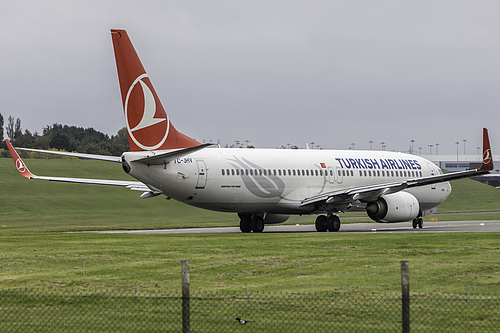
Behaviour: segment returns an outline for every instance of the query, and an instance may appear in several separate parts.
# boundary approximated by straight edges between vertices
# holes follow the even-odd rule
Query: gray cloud
[[[499,105],[498,90],[500,73],[498,64],[500,23],[496,18],[500,3],[493,1],[421,1],[410,3],[398,1],[166,1],[5,1],[0,4],[0,20],[2,53],[0,94],[3,114],[22,118],[23,128],[40,131],[46,125],[54,123],[91,127],[114,135],[124,124],[109,28],[126,28],[176,128],[199,140],[220,140],[224,143],[247,140],[259,147],[275,147],[289,143],[304,146],[305,142],[315,142],[326,148],[346,149],[354,142],[356,149],[368,148],[370,139],[378,149],[383,140],[390,149],[407,150],[413,138],[417,148],[440,142],[440,151],[454,153],[456,141],[466,140],[471,154],[481,142],[481,127],[489,126],[494,146],[500,146]]]

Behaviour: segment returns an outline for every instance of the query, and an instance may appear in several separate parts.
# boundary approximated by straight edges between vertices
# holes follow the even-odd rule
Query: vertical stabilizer
[[[194,147],[201,144],[195,140],[177,131],[170,121],[138,56],[125,30],[112,29],[111,32],[123,105],[131,151],[152,150],[159,150]]]
[[[489,171],[493,170],[494,165],[493,164],[493,156],[491,150],[488,132],[487,128],[483,128],[483,157],[482,166],[480,170],[484,170]]]

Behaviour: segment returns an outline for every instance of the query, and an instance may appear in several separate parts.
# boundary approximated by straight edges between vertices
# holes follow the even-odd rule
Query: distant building
[[[476,169],[481,167],[482,161],[482,155],[458,155],[458,162],[457,159],[457,155],[423,155],[421,156],[433,162],[441,168],[451,172],[456,171],[460,171],[470,169]],[[471,178],[482,183],[496,187],[500,187],[500,155],[493,155],[494,168],[490,174]]]
[[[480,168],[482,161],[482,156],[477,154],[473,155],[458,155],[457,159],[457,155],[423,155],[421,156],[431,161],[437,165],[441,168],[451,172],[456,171],[460,171],[469,169]],[[500,155],[493,155],[494,168],[492,173],[496,174],[500,174]]]

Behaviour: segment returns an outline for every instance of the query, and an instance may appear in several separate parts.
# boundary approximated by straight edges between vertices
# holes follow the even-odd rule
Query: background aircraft
[[[17,148],[27,150],[121,163],[125,172],[138,181],[121,181],[37,176],[30,172],[8,140],[6,142],[19,171],[23,176],[32,179],[119,186],[142,191],[141,199],[161,195],[204,209],[238,213],[241,232],[262,232],[265,224],[285,222],[291,214],[319,214],[316,220],[316,231],[339,231],[340,225],[339,212],[363,210],[376,222],[393,222],[412,221],[414,228],[422,226],[422,216],[445,200],[451,192],[450,180],[485,174],[494,168],[487,130],[483,128],[483,163],[481,168],[445,174],[433,163],[419,156],[395,152],[379,151],[210,148],[211,144],[202,144],[177,130],[170,120],[125,30],[112,29],[111,32],[126,124],[129,138],[130,150],[118,157]]]

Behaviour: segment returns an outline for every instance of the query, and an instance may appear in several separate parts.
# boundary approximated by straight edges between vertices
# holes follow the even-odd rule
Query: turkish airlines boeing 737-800
[[[382,151],[259,149],[244,149],[208,148],[211,144],[202,144],[178,131],[170,121],[137,55],[125,30],[112,30],[111,32],[131,152],[126,152],[119,157],[25,149],[121,163],[125,172],[137,179],[136,182],[37,176],[30,172],[10,143],[6,141],[19,172],[26,178],[68,182],[122,186],[135,190],[143,191],[142,198],[164,195],[184,203],[210,210],[238,213],[241,232],[262,232],[265,224],[279,223],[287,220],[290,214],[321,214],[316,219],[316,231],[338,231],[340,227],[338,212],[353,210],[365,210],[370,218],[378,222],[392,222],[413,221],[413,227],[422,227],[422,215],[445,200],[451,192],[450,180],[484,174],[492,170],[493,165],[487,130],[483,129],[483,163],[481,168],[445,174],[433,163],[421,157],[410,154]]]

